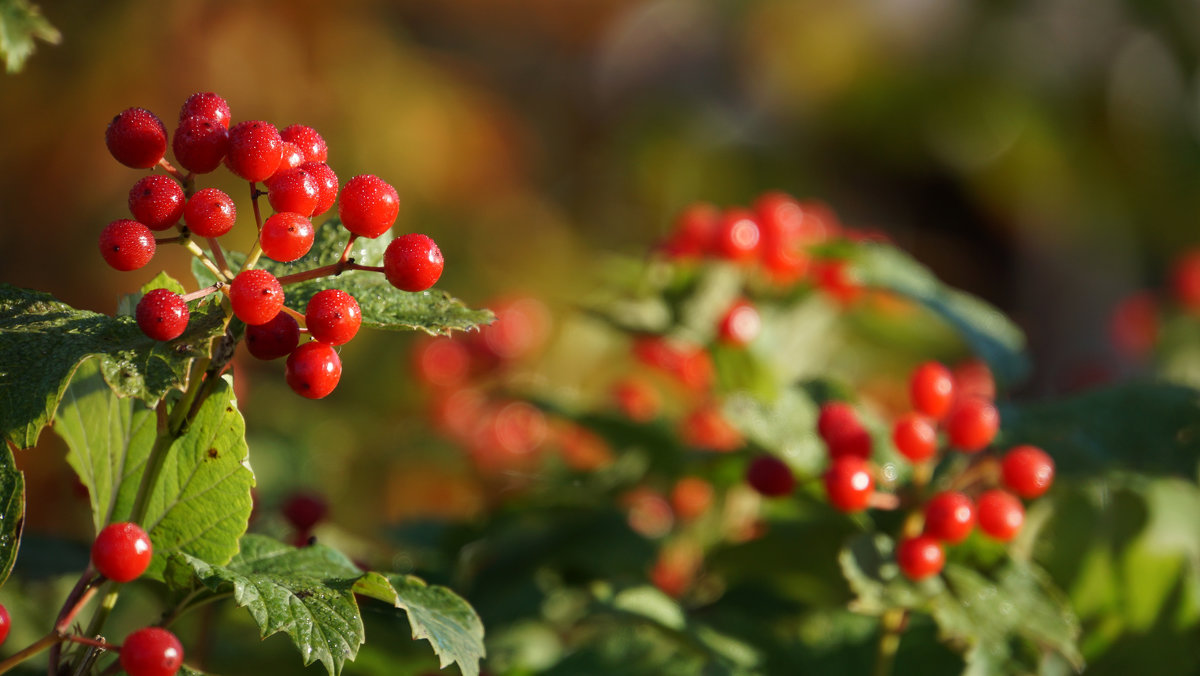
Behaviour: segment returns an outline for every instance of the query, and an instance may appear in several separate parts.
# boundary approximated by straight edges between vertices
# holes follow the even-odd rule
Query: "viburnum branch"
[[[51,631],[40,639],[0,662],[0,674],[6,673],[26,660],[39,654],[43,651],[52,646],[60,644],[63,639],[61,635],[55,631]]]
[[[172,237],[155,238],[156,245],[168,244],[172,243],[183,242],[188,239],[188,235],[184,234],[180,234]]]
[[[348,238],[347,242],[341,255],[338,261],[340,263],[344,263],[350,260],[350,254],[352,247],[358,236],[356,233],[351,233]]]
[[[261,233],[263,225],[263,221],[258,200],[265,193],[257,189],[255,182],[251,181],[249,185],[253,212],[256,225],[256,232]],[[243,266],[243,270],[245,270],[253,268],[262,254],[260,241],[256,239],[255,243]]]
[[[170,161],[164,157],[159,159],[157,165],[165,170],[170,175],[186,187],[188,183],[188,177],[184,176]]]
[[[185,248],[191,253],[219,280],[230,280],[222,271],[196,243],[189,239],[184,244]]]
[[[181,297],[186,303],[196,299],[205,297],[213,293],[221,290],[227,286],[225,282],[219,281],[217,283],[201,289],[182,295]]]
[[[216,263],[226,278],[232,279],[233,275],[219,242],[217,238],[213,237],[206,238]]]
[[[356,270],[378,272],[383,272],[383,266],[367,266],[356,264],[353,258],[343,261],[284,276],[277,278],[281,285],[286,285],[329,276],[337,276],[347,270]]]

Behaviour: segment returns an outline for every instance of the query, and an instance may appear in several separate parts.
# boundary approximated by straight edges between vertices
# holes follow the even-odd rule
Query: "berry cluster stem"
[[[263,221],[259,204],[259,199],[264,193],[257,189],[256,183],[252,181],[249,183],[252,208],[256,225],[256,232],[261,233],[263,225]],[[252,269],[262,254],[262,249],[259,240],[256,240],[246,260],[243,269]]]
[[[224,273],[195,242],[189,239],[184,244],[185,248],[194,256],[219,280],[228,280],[232,278]]]

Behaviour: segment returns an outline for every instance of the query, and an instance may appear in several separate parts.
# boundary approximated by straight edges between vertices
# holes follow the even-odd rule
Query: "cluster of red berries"
[[[1200,317],[1200,248],[1192,248],[1181,253],[1171,262],[1167,280],[1168,288],[1165,294],[1146,289],[1137,291],[1121,299],[1113,309],[1109,321],[1109,335],[1114,346],[1123,353],[1134,358],[1141,358],[1149,354],[1155,347],[1158,341],[1164,313],[1169,312],[1171,307],[1187,315]]]
[[[130,108],[113,118],[106,131],[107,148],[118,162],[137,169],[161,168],[167,173],[146,175],[130,189],[128,206],[133,219],[117,219],[103,229],[98,240],[101,254],[112,267],[124,271],[140,269],[151,260],[159,243],[176,242],[188,245],[191,252],[209,263],[222,282],[211,288],[185,295],[158,288],[144,295],[136,309],[136,321],[146,335],[158,341],[170,341],[184,334],[190,318],[188,301],[218,290],[227,294],[232,314],[247,325],[247,347],[259,359],[287,358],[287,382],[299,395],[320,399],[331,392],[340,380],[341,362],[335,348],[355,336],[363,317],[354,296],[334,288],[314,294],[303,314],[284,305],[283,285],[352,269],[381,272],[395,288],[412,292],[427,290],[439,279],[444,257],[431,238],[414,232],[395,238],[387,245],[382,267],[366,267],[347,258],[351,242],[358,237],[377,238],[391,228],[399,213],[399,198],[396,189],[375,175],[354,176],[339,189],[339,179],[327,163],[327,143],[314,128],[296,124],[280,130],[268,122],[253,120],[233,124],[229,106],[221,96],[205,92],[192,95],[183,105],[171,145],[178,168],[165,159],[169,135],[162,121],[148,109]],[[231,196],[216,188],[195,189],[195,175],[210,173],[222,165],[249,184],[259,239],[244,268],[234,276],[225,264],[217,239],[232,230],[238,211]],[[349,234],[343,259],[333,266],[278,278],[268,270],[252,267],[260,254],[279,262],[294,262],[309,253],[316,233],[311,219],[332,209],[336,202],[339,221]],[[192,237],[205,237],[212,248],[215,263],[190,241]],[[259,217],[258,199],[264,195],[275,212],[263,221]],[[155,232],[176,229],[176,236],[156,239]],[[307,332],[312,340],[300,345],[302,332]]]
[[[1009,450],[1001,456],[981,455],[957,476],[934,477],[944,488],[925,499],[922,485],[918,490],[915,522],[924,524],[919,528],[910,526],[896,549],[896,560],[902,572],[911,579],[920,580],[940,572],[945,562],[944,545],[960,544],[976,526],[986,535],[1004,543],[1016,537],[1024,521],[1023,499],[1037,498],[1049,488],[1054,478],[1054,462],[1042,449],[1023,444]],[[894,422],[892,441],[902,456],[930,471],[945,450],[970,455],[980,454],[991,445],[1000,427],[1000,416],[992,400],[994,388],[989,378],[981,378],[981,362],[972,362],[957,379],[947,367],[934,361],[919,365],[911,375],[908,387],[913,410]],[[850,404],[833,401],[821,406],[816,429],[830,455],[830,464],[823,477],[828,502],[840,511],[855,512],[872,507],[895,507],[901,500],[876,493],[875,469],[870,460],[873,450],[873,439]],[[792,493],[796,482],[787,464],[772,456],[762,456],[750,463],[746,481],[765,496],[783,496]]]

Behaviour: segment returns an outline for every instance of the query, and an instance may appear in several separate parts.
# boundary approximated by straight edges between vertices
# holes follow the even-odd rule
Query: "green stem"
[[[226,276],[199,246],[189,238],[184,244],[185,248],[194,256],[219,280],[223,280],[227,281],[231,278]]]
[[[208,237],[207,241],[218,266],[226,279],[233,279],[233,274],[228,264],[222,248],[217,238],[213,237]]]
[[[252,204],[252,208],[258,233],[261,233],[263,221],[258,200],[263,193],[257,189],[255,182],[250,182],[250,193]],[[260,242],[257,238],[243,266],[243,270],[253,268],[262,254]]]

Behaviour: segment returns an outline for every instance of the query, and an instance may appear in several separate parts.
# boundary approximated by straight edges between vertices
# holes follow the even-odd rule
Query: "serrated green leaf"
[[[17,470],[12,450],[8,444],[4,443],[0,452],[0,587],[6,581],[15,563],[20,545],[21,535],[23,527],[25,503],[25,490],[23,473]]]
[[[201,585],[212,594],[232,593],[238,605],[246,608],[258,625],[263,638],[284,631],[302,655],[305,666],[319,660],[332,676],[340,673],[346,659],[353,660],[365,638],[355,594],[382,600],[406,611],[415,637],[429,639],[444,666],[456,661],[465,676],[478,676],[478,661],[483,657],[483,626],[468,604],[446,588],[428,585],[413,576],[363,573],[347,557],[324,545],[295,548],[262,536],[248,535],[242,539],[241,550],[226,567],[214,566],[180,553],[170,559],[165,579],[174,592],[187,591]]]
[[[149,497],[144,524],[154,545],[154,556],[146,575],[160,578],[168,555],[180,551],[214,564],[227,563],[237,550],[239,538],[245,533],[252,505],[250,490],[255,480],[248,464],[248,449],[244,439],[244,424],[228,382],[222,379],[199,409],[187,431],[168,449],[159,480]],[[155,413],[134,400],[120,399],[106,387],[93,366],[84,366],[66,392],[55,429],[69,445],[68,460],[90,493],[96,530],[111,522],[128,520],[148,456],[158,436]]]
[[[36,50],[35,38],[53,44],[58,44],[61,40],[61,34],[42,15],[39,7],[24,0],[0,0],[0,54],[5,60],[6,68],[9,73],[14,73],[20,70],[29,56]]]
[[[1025,338],[1021,330],[998,310],[980,299],[942,284],[931,271],[898,249],[887,245],[867,244],[860,247],[855,258],[855,268],[865,285],[892,291],[911,299],[930,309],[957,330],[976,354],[988,362],[998,383],[1006,388],[1021,382],[1027,376],[1030,366],[1025,351]]]
[[[395,606],[406,611],[414,640],[427,639],[439,658],[441,669],[455,662],[464,676],[479,676],[479,664],[486,652],[483,641],[484,629],[479,617],[467,602],[445,587],[430,585],[411,575],[392,574],[387,577],[396,594]]]
[[[41,430],[50,422],[72,374],[83,361],[96,358],[106,382],[117,394],[153,402],[184,381],[193,358],[207,354],[210,340],[224,331],[225,313],[218,303],[202,301],[193,306],[192,317],[185,334],[173,341],[162,343],[146,337],[130,317],[114,318],[88,311],[77,310],[45,293],[0,284],[0,425],[5,439],[22,449],[34,445]]]
[[[445,335],[455,330],[469,330],[492,321],[495,316],[488,310],[473,310],[443,291],[404,292],[390,285],[380,272],[349,270],[335,277],[331,276],[290,284],[285,287],[286,306],[303,312],[310,298],[319,291],[330,288],[338,288],[354,296],[362,309],[362,326],[394,330],[419,330],[436,335]],[[258,266],[280,277],[336,263],[344,250],[349,234],[337,221],[329,221],[317,228],[313,247],[307,255],[292,263],[280,263],[261,257]],[[350,256],[358,265],[381,266],[388,239],[381,237],[373,239],[357,238],[352,247]],[[201,286],[207,286],[217,281],[206,268],[194,260],[193,273]],[[226,253],[227,260],[235,271],[240,267],[245,257]]]
[[[1004,423],[1000,443],[1005,447],[1021,443],[1032,443],[1042,447],[1054,458],[1059,475],[1086,475],[1117,467],[1135,471],[1178,474],[1195,479],[1200,462],[1200,391],[1189,387],[1158,383],[1130,383],[1054,401],[1005,408],[1002,413]]]

